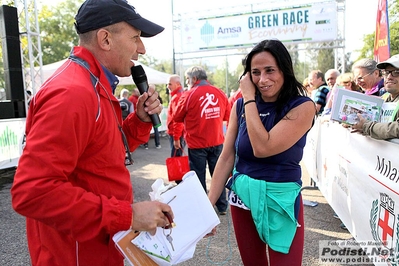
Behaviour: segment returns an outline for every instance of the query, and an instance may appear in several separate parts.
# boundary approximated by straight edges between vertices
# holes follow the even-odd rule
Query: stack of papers
[[[190,171],[183,177],[183,181],[173,188],[168,190],[162,194],[162,202],[166,203],[172,200],[169,204],[173,210],[175,227],[171,231],[168,229],[158,228],[155,235],[151,236],[148,232],[141,232],[130,242],[138,247],[153,260],[160,265],[172,265],[180,263],[193,257],[197,243],[216,226],[221,223],[203,188],[197,176],[194,171]],[[128,234],[121,232],[114,236],[114,240],[117,244],[123,236]],[[170,232],[173,239],[173,243],[174,251],[166,237]],[[132,262],[131,265],[137,265]],[[122,250],[122,253],[127,253]]]

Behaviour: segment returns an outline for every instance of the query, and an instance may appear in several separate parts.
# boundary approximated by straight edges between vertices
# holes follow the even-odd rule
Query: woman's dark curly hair
[[[281,90],[276,102],[277,106],[277,113],[280,113],[283,109],[285,104],[292,98],[299,95],[306,96],[306,91],[302,83],[297,80],[294,74],[293,66],[291,57],[288,51],[281,41],[277,40],[264,40],[257,44],[250,52],[245,59],[245,63],[244,74],[248,72],[251,73],[251,63],[253,56],[257,54],[265,51],[271,53],[275,59],[277,63],[278,68],[282,71],[284,78],[284,82]],[[257,97],[261,96],[259,90],[256,89]],[[252,81],[252,74],[251,79]]]

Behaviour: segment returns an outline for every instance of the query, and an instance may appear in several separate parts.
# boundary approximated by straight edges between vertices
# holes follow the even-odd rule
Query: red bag
[[[166,164],[168,175],[168,180],[171,181],[180,181],[185,174],[190,171],[190,169],[188,157],[183,151],[184,156],[176,157],[170,157],[166,159]]]

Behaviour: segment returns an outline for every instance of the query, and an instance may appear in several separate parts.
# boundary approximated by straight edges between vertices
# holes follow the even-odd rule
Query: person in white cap
[[[123,121],[119,103],[113,94],[118,82],[116,75],[122,77],[131,75],[131,69],[140,54],[145,54],[145,48],[141,38],[154,36],[161,32],[164,28],[141,17],[133,7],[123,0],[86,0],[77,12],[75,25],[79,38],[79,45],[73,48],[67,61],[47,80],[31,102],[26,123],[26,146],[20,159],[11,191],[13,208],[26,218],[28,243],[32,265],[51,266],[101,265],[124,266],[123,257],[116,248],[112,238],[115,233],[125,230],[146,231],[154,234],[157,228],[169,225],[168,218],[173,217],[173,213],[169,205],[155,201],[133,202],[133,190],[127,165],[132,163],[130,152],[136,149],[139,145],[148,141],[152,125],[149,114],[158,114],[163,110],[158,98],[158,94],[154,89],[150,89],[139,97],[136,110]]]
[[[399,117],[397,112],[394,117],[394,121],[390,122],[384,122],[368,121],[360,115],[358,115],[360,121],[352,126],[352,132],[358,132],[376,139],[386,139],[399,138]],[[384,78],[384,85],[385,89],[389,94],[385,101],[388,102],[399,102],[399,55],[395,55],[385,61],[377,64],[377,68],[380,69]]]

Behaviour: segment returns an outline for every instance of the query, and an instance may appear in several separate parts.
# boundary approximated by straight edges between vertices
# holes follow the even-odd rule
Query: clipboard
[[[118,249],[127,260],[131,266],[158,266],[158,264],[156,263],[138,247],[132,243],[132,240],[138,236],[139,232],[132,231],[131,229],[127,231],[121,231],[114,235],[113,239]]]
[[[173,199],[169,204],[173,210],[175,226],[172,233],[174,250],[170,247],[162,228],[157,228],[156,234],[152,236],[147,232],[136,233],[127,231],[117,233],[113,238],[118,248],[129,262],[132,266],[141,265],[158,265],[167,266],[177,264],[190,259],[193,257],[197,243],[216,226],[221,223],[201,184],[198,177],[193,170],[183,176],[183,181],[162,194],[162,202],[166,203]],[[145,264],[143,256],[150,258],[154,264]],[[156,251],[153,250],[154,246],[156,246]]]

